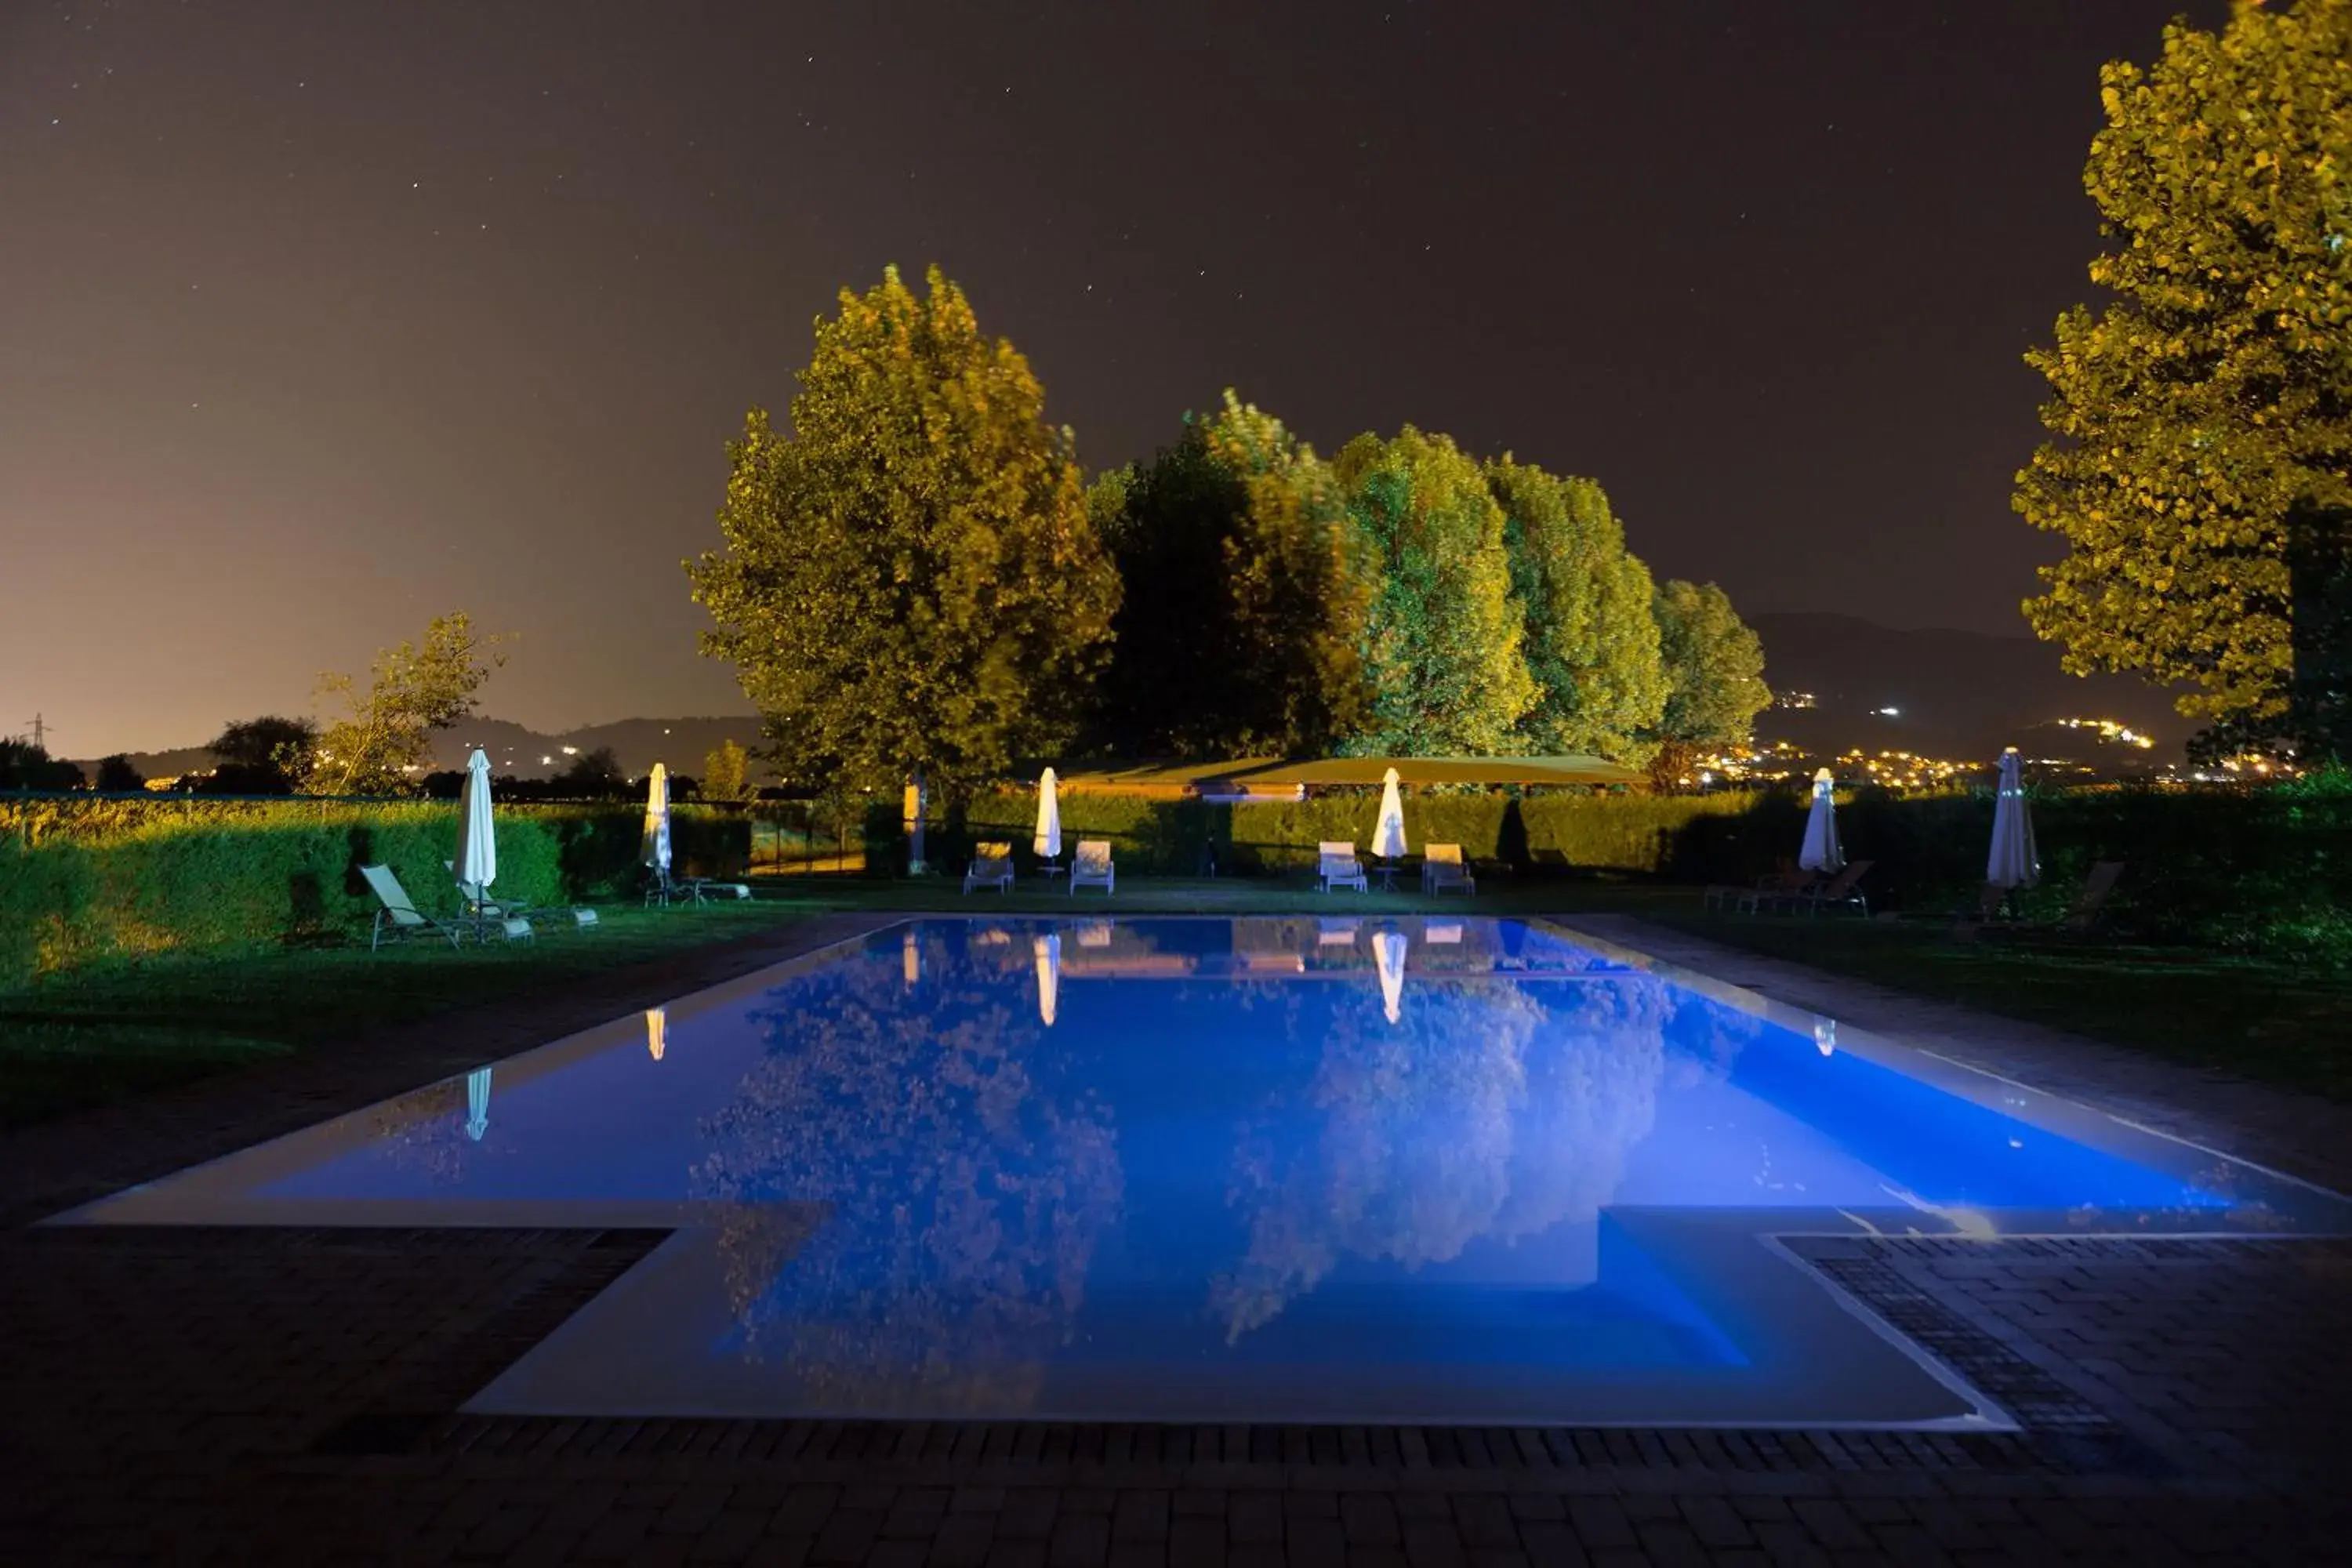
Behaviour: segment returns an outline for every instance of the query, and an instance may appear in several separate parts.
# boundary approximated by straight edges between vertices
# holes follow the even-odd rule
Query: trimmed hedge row
[[[2063,912],[2095,861],[2129,863],[2116,912],[2140,935],[2225,950],[2352,959],[2352,795],[2158,791],[2127,786],[2039,793],[2032,803],[2044,876],[2023,900],[2028,914],[2051,919]],[[1405,798],[1408,843],[1460,842],[1474,859],[1522,871],[1604,870],[1695,882],[1744,883],[1792,861],[1803,832],[1805,797],[1787,793],[1694,796],[1421,795]],[[1198,875],[1212,848],[1220,871],[1285,871],[1309,868],[1323,838],[1368,844],[1377,810],[1377,791],[1298,802],[1229,805],[1074,794],[1060,801],[1065,838],[1109,837],[1119,866],[1145,874]],[[1860,791],[1841,800],[1840,832],[1846,856],[1875,862],[1865,884],[1873,908],[1937,916],[1969,907],[1981,882],[1994,808],[1990,791],[1923,795]],[[977,839],[1009,839],[1025,867],[1034,824],[1034,794],[1008,791],[982,797],[934,833],[933,859],[957,865]],[[885,866],[902,855],[895,819],[877,813],[870,851]]]
[[[373,860],[390,864],[424,908],[452,907],[445,861],[455,849],[456,810],[446,803],[0,800],[0,985],[105,956],[333,939],[364,927],[374,908],[356,868]],[[2139,934],[2227,951],[2352,959],[2352,795],[2186,793],[2096,787],[2037,795],[2032,805],[2045,875],[2028,912],[2060,913],[2095,860],[2129,861],[2118,916]],[[1744,882],[1790,860],[1801,837],[1804,801],[1790,794],[1693,796],[1424,794],[1405,799],[1409,842],[1460,842],[1474,859],[1526,873],[1595,869],[1694,882]],[[1106,837],[1130,874],[1198,875],[1212,854],[1223,873],[1303,871],[1324,838],[1369,842],[1378,794],[1236,805],[1073,793],[1061,801],[1066,842]],[[1876,862],[1867,884],[1874,908],[1937,915],[1967,905],[1979,882],[1993,810],[1989,791],[1925,796],[1862,792],[1841,804],[1840,827],[1847,856]],[[499,892],[541,903],[612,897],[634,889],[642,815],[634,806],[501,806]],[[953,867],[979,839],[1009,839],[1027,865],[1034,795],[1010,790],[979,797],[931,830],[933,861]],[[735,874],[749,859],[751,818],[723,806],[679,805],[673,814],[674,857],[685,873]],[[900,864],[896,809],[877,807],[866,822],[869,865]]]
[[[184,802],[0,802],[0,985],[105,957],[331,940],[365,926],[376,906],[358,871],[362,864],[388,864],[423,910],[450,910],[457,901],[445,862],[455,853],[457,814],[449,803]],[[634,808],[512,806],[498,811],[499,894],[524,901],[551,903],[613,896],[634,887],[643,815]],[[740,870],[748,858],[749,824],[740,815],[684,805],[673,812],[673,860],[684,871],[723,875]]]
[[[1679,842],[1696,825],[1744,816],[1756,807],[1752,797],[1542,795],[1513,799],[1489,794],[1408,795],[1403,805],[1408,843],[1458,842],[1473,858],[1525,867],[1597,868],[1644,873],[1673,869]],[[1066,845],[1078,837],[1110,838],[1118,863],[1140,874],[1197,875],[1213,851],[1218,870],[1251,874],[1311,868],[1320,841],[1369,842],[1378,805],[1378,792],[1319,796],[1300,802],[1262,802],[1228,805],[1196,801],[1151,800],[1083,793],[1064,795],[1059,802]],[[1011,839],[1025,863],[1035,819],[1034,792],[1003,792],[982,796],[949,822],[933,854],[961,857],[978,840]]]

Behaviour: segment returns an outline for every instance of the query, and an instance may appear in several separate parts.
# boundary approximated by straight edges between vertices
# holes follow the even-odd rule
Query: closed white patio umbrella
[[[672,860],[669,796],[667,772],[664,764],[657,763],[653,765],[648,780],[648,793],[639,861],[656,873],[656,879],[666,882]]]
[[[1989,885],[2005,889],[2033,886],[2038,879],[2038,854],[2029,809],[2021,782],[2021,759],[2015,747],[2009,747],[2000,760],[1995,816],[1986,876]]]
[[[1380,809],[1371,846],[1373,856],[1383,860],[1395,860],[1408,853],[1403,822],[1399,773],[1392,765],[1385,771]]]
[[[1384,930],[1374,933],[1372,942],[1386,1020],[1392,1025],[1401,1022],[1402,1000],[1408,941],[1402,931]]]
[[[1844,863],[1836,828],[1832,775],[1826,766],[1817,770],[1799,862],[1801,868],[1828,876],[1841,869]]]
[[[470,754],[460,793],[457,847],[451,866],[464,899],[478,910],[497,874],[489,761],[483,750],[477,747]]]
[[[465,1130],[469,1139],[478,1142],[487,1132],[488,1106],[492,1084],[492,1068],[486,1067],[468,1073],[467,1083],[467,1107],[468,1113]]]
[[[1039,1010],[1042,1022],[1049,1027],[1055,1024],[1057,1011],[1060,941],[1058,933],[1051,933],[1032,939],[1039,993]]]
[[[1036,822],[1033,842],[1034,852],[1042,860],[1049,863],[1057,859],[1063,850],[1062,833],[1058,807],[1058,789],[1055,771],[1051,766],[1044,770],[1040,780]]]

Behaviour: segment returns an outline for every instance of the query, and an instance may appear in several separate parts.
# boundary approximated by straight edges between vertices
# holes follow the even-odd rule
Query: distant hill
[[[562,770],[573,753],[610,747],[625,774],[641,777],[658,761],[673,772],[699,776],[706,754],[729,739],[750,749],[760,744],[760,720],[748,715],[623,720],[558,733],[539,732],[508,721],[477,718],[443,733],[436,747],[436,763],[442,768],[461,768],[471,750],[479,745],[488,753],[494,773],[528,778],[543,777]]]
[[[2127,677],[2075,678],[2060,669],[2058,648],[2034,639],[1946,629],[1899,630],[1837,613],[1759,614],[1749,619],[1765,646],[1767,680],[1777,693],[1810,692],[1814,707],[1769,709],[1758,721],[1760,739],[1790,741],[1819,755],[1857,745],[1958,760],[1990,759],[2011,743],[2039,758],[2149,764],[2177,760],[2194,726],[2173,711],[2168,693]],[[658,760],[676,772],[699,775],[706,753],[729,738],[751,748],[760,743],[760,721],[748,715],[625,720],[560,732],[539,731],[509,721],[484,717],[443,732],[436,746],[436,766],[458,769],[477,744],[488,751],[496,773],[539,779],[559,771],[573,753],[610,746],[625,773],[640,777]],[[131,755],[132,764],[150,777],[172,776],[212,766],[209,752],[187,748]],[[2114,720],[2158,742],[2151,752],[2100,744],[2095,731],[2056,726],[2066,718]]]
[[[2004,746],[2016,743],[2030,755],[2079,761],[2115,761],[2119,748],[2100,744],[2093,731],[2060,728],[2054,721],[2069,718],[2113,720],[2158,742],[2137,759],[2153,763],[2177,760],[2195,724],[2173,711],[2169,692],[2126,676],[2073,677],[2061,669],[2059,648],[2026,636],[2006,637],[1948,629],[1898,630],[1838,613],[1790,613],[1750,616],[1766,651],[1766,679],[1777,694],[1811,693],[1817,705],[1810,709],[1774,708],[1759,718],[1763,740],[1787,740],[1819,753],[1857,745],[1958,760],[1996,757]]]
[[[706,716],[666,719],[630,719],[553,733],[538,731],[513,721],[486,717],[472,719],[437,737],[434,766],[446,769],[461,768],[471,750],[479,745],[488,753],[495,774],[541,779],[562,770],[573,754],[610,746],[625,773],[641,777],[657,760],[676,773],[699,776],[706,754],[730,738],[750,749],[760,742],[760,721],[754,716]],[[215,761],[209,751],[197,747],[130,754],[131,764],[147,777],[173,777],[211,768]],[[79,763],[86,774],[95,776],[97,762]],[[765,778],[763,767],[754,763],[754,780]]]

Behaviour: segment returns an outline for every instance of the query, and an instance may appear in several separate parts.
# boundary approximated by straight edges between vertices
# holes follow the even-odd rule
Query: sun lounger
[[[1115,873],[1110,840],[1081,840],[1077,842],[1067,889],[1074,894],[1082,887],[1099,886],[1108,894],[1115,893]]]
[[[1369,891],[1366,873],[1351,841],[1321,841],[1318,850],[1318,873],[1321,891],[1328,892],[1337,888],[1351,888],[1360,891]]]
[[[2104,861],[2095,864],[2074,902],[2066,914],[2056,921],[2053,930],[2081,934],[2094,930],[2104,921],[2106,903],[2128,864],[2122,861]]]
[[[1864,859],[1851,862],[1828,879],[1803,891],[1788,895],[1781,900],[1792,908],[1801,905],[1809,915],[1818,914],[1824,909],[1835,909],[1851,906],[1866,917],[1868,910],[1867,900],[1859,886],[1875,862]]]
[[[465,908],[471,917],[487,921],[501,921],[511,918],[532,920],[551,916],[559,911],[541,909],[524,902],[494,896],[486,889],[457,879],[455,883]],[[445,860],[445,866],[456,879],[455,860]]]
[[[703,878],[674,878],[667,868],[646,867],[645,901],[648,906],[658,903],[666,907],[673,901],[685,900],[698,904],[719,899],[748,900],[753,896],[750,884]],[[583,924],[594,924],[593,911],[574,910],[571,913]],[[534,910],[528,911],[535,920],[554,911]]]
[[[2106,905],[2128,864],[2122,861],[2095,862],[2066,913],[2052,921],[1991,923],[1990,917],[1981,914],[1974,925],[1965,921],[1956,927],[1956,934],[1967,937],[1988,931],[2005,936],[2053,935],[2081,936],[2095,931],[2105,920]]]
[[[1464,858],[1461,845],[1431,843],[1425,846],[1422,872],[1423,892],[1434,895],[1452,890],[1475,895],[1475,880]]]
[[[1812,874],[1783,868],[1751,884],[1709,884],[1705,890],[1705,905],[1709,910],[1727,906],[1746,912],[1753,912],[1758,895],[1768,892],[1792,891],[1810,883]]]
[[[372,928],[371,950],[378,949],[386,940],[400,941],[429,933],[447,939],[454,947],[468,936],[480,936],[480,922],[471,918],[443,919],[426,915],[417,909],[389,867],[382,865],[362,866],[361,874],[380,902]]]
[[[963,890],[967,895],[976,888],[993,887],[1001,892],[1009,892],[1014,884],[1010,842],[990,842],[979,844],[963,880]]]
[[[1820,879],[1814,873],[1793,868],[1785,868],[1748,886],[1719,884],[1708,886],[1705,896],[1707,909],[1728,906],[1742,913],[1758,913],[1766,906],[1802,894],[1816,886]]]

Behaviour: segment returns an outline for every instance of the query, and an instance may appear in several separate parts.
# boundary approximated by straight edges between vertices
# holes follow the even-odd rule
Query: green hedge
[[[2024,900],[2028,913],[2049,918],[2063,912],[2094,862],[2115,858],[2130,864],[2116,909],[2125,926],[2144,936],[2230,951],[2305,954],[2335,961],[2352,953],[2352,795],[2102,787],[2038,793],[2032,804],[2044,878]],[[1544,794],[1516,799],[1476,794],[1407,795],[1408,842],[1460,842],[1474,859],[1530,872],[1575,868],[1650,875],[1692,883],[1748,881],[1795,858],[1807,806],[1801,793],[1692,796]],[[1370,842],[1378,793],[1368,792],[1241,806],[1070,793],[1061,802],[1065,838],[1109,837],[1119,866],[1140,874],[1196,875],[1211,844],[1221,869],[1244,873],[1305,869],[1323,838]],[[1864,791],[1841,798],[1840,832],[1847,856],[1875,862],[1865,884],[1874,908],[1937,916],[1969,907],[1981,882],[1994,807],[1990,790],[1926,795]],[[986,795],[933,831],[933,861],[958,865],[977,839],[1009,839],[1025,867],[1034,824],[1034,795],[1024,791]],[[894,812],[877,812],[868,836],[877,866],[902,857]]]
[[[1473,859],[1528,868],[1601,868],[1643,873],[1675,872],[1693,857],[1692,842],[1720,840],[1736,853],[1743,836],[1735,826],[1749,818],[1801,820],[1801,812],[1740,795],[1661,797],[1642,795],[1543,794],[1517,799],[1486,794],[1408,795],[1403,805],[1409,843],[1459,842]],[[1303,800],[1227,805],[1076,793],[1063,795],[1060,805],[1066,843],[1082,837],[1111,839],[1118,864],[1139,874],[1193,875],[1202,867],[1204,847],[1213,847],[1219,869],[1247,874],[1311,868],[1318,843],[1328,839],[1368,844],[1378,803],[1377,791]],[[980,797],[933,832],[932,858],[958,861],[978,840],[1010,839],[1026,865],[1035,811],[1033,792],[1002,792]]]
[[[102,957],[348,937],[373,910],[356,868],[373,860],[390,864],[423,907],[447,909],[457,812],[448,803],[0,800],[0,984]],[[2095,860],[2129,861],[2116,913],[2137,933],[2218,949],[2342,960],[2352,952],[2352,793],[2234,793],[2098,788],[2038,794],[2033,807],[2045,878],[2028,901],[2032,913],[2059,913]],[[1529,873],[1597,869],[1693,882],[1745,881],[1791,859],[1802,835],[1803,797],[1790,793],[1675,797],[1620,795],[1409,795],[1405,804],[1409,842],[1460,842],[1474,859]],[[1226,873],[1302,871],[1323,838],[1368,842],[1378,803],[1375,791],[1240,805],[1072,793],[1061,801],[1066,840],[1107,837],[1129,874],[1195,875],[1209,847]],[[1993,808],[1990,792],[1903,797],[1866,790],[1841,804],[1841,834],[1848,857],[1876,861],[1867,885],[1874,908],[1937,915],[1967,905],[1980,879]],[[499,810],[499,892],[541,903],[619,896],[634,889],[642,816],[635,806],[518,805]],[[956,866],[978,839],[1009,839],[1025,866],[1035,808],[1029,791],[983,795],[932,830],[932,860]],[[735,874],[748,860],[751,824],[740,810],[681,805],[673,814],[674,857],[686,873]],[[869,864],[889,867],[902,856],[895,805],[868,814]]]
[[[0,984],[19,984],[39,973],[107,957],[345,938],[368,924],[375,906],[357,869],[370,862],[389,865],[423,910],[450,910],[456,900],[445,863],[455,852],[457,810],[449,804],[163,801],[0,801]],[[634,888],[643,815],[635,807],[517,806],[498,811],[499,894],[548,904],[614,896]],[[673,859],[684,872],[739,872],[748,857],[749,823],[739,814],[686,805],[673,811]]]

